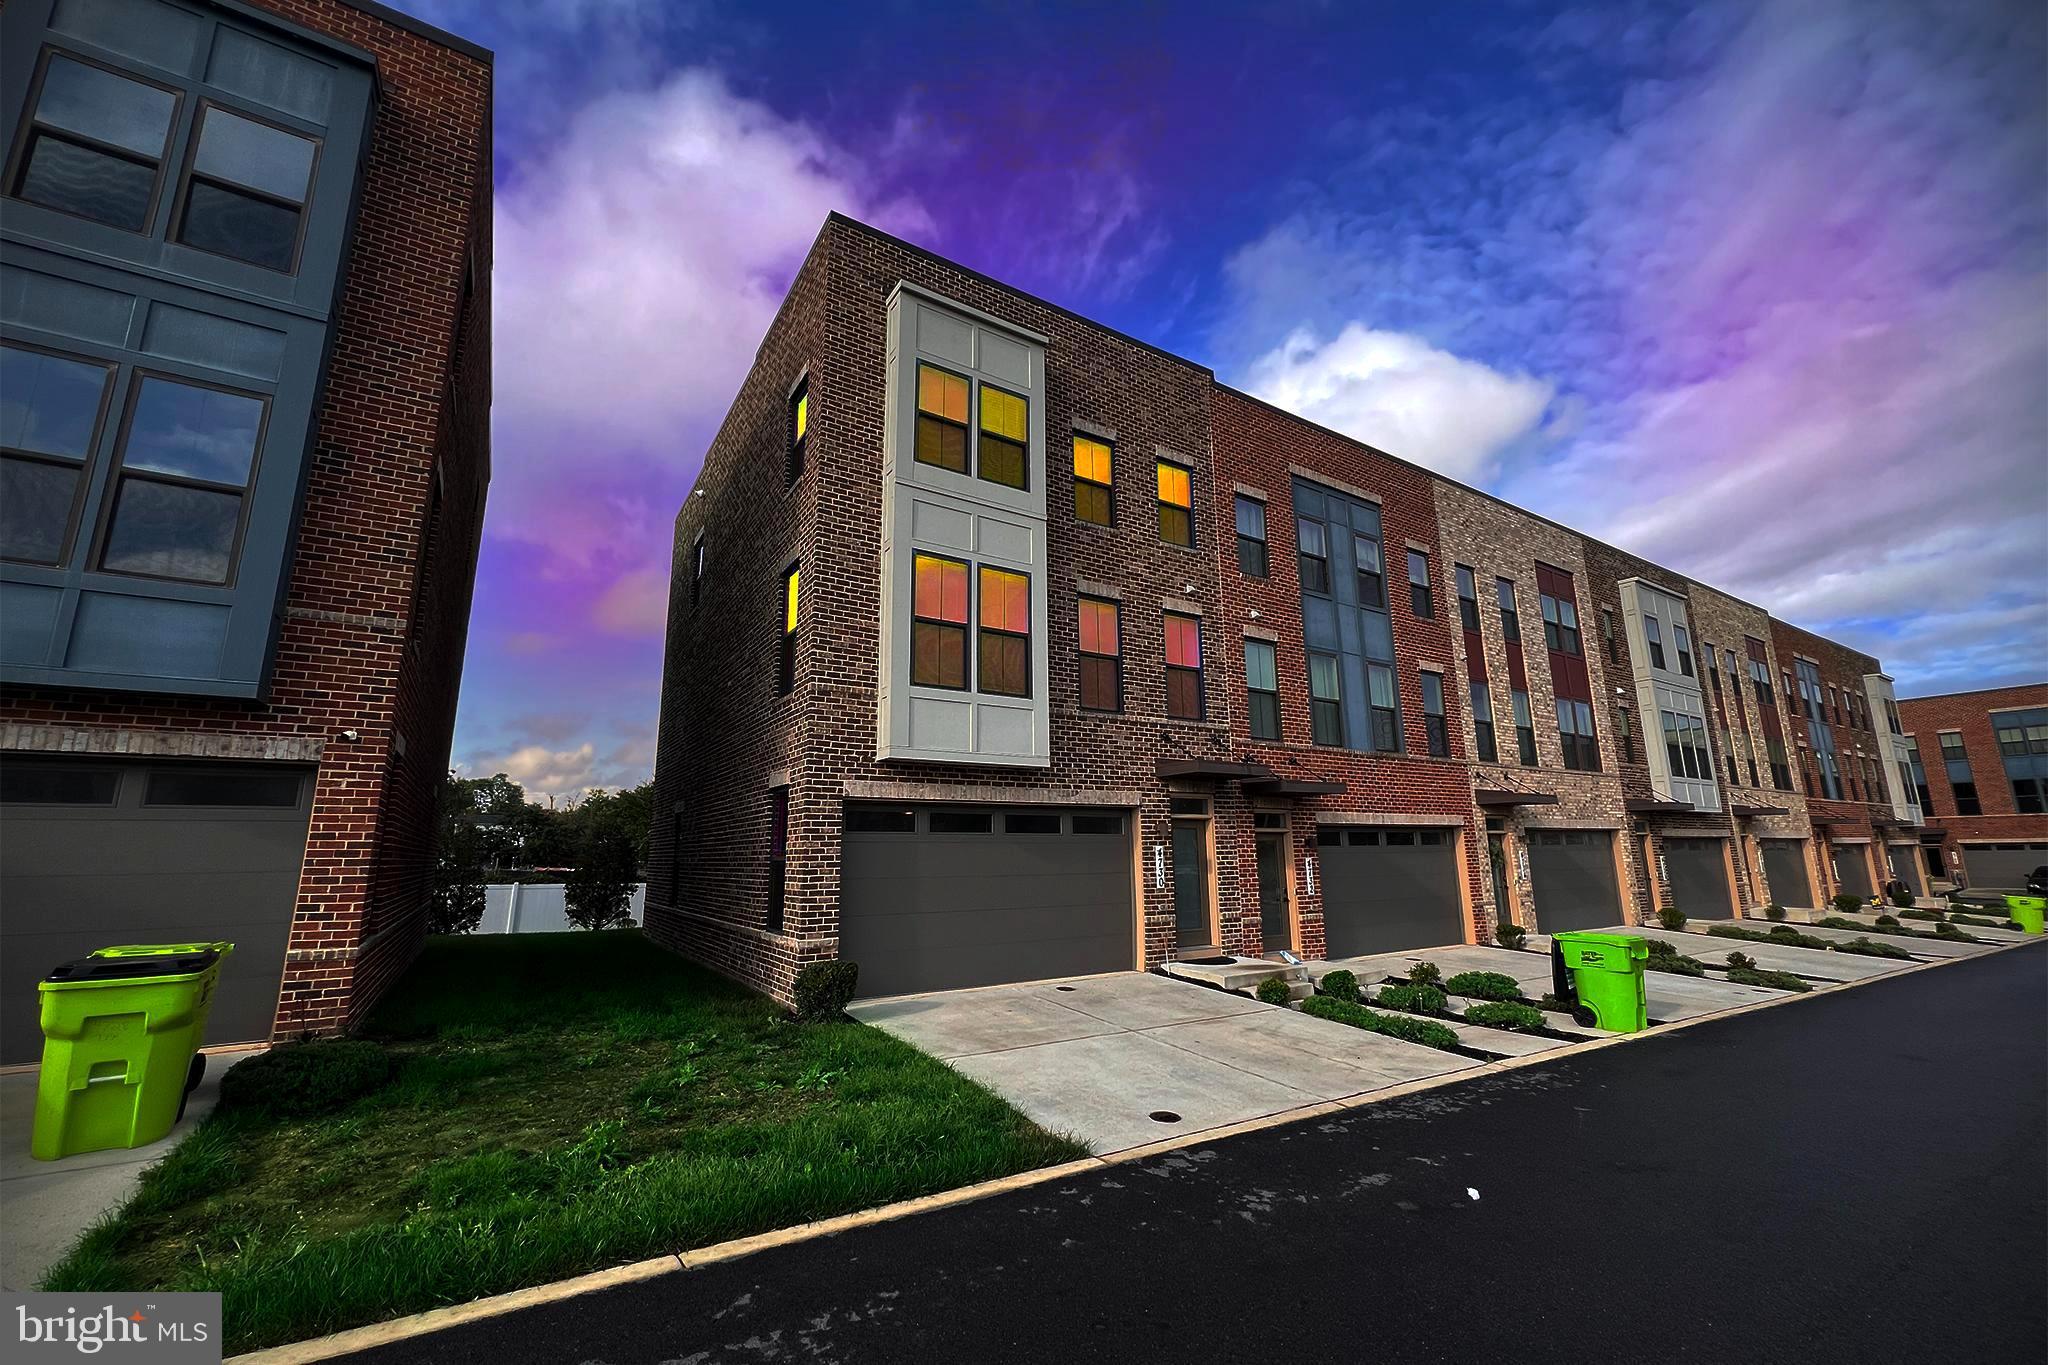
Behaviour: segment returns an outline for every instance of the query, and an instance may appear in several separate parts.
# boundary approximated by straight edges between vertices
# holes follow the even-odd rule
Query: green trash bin
[[[2023,932],[2032,935],[2042,935],[2044,931],[2044,919],[2048,919],[2048,897],[2009,894],[2004,897],[2008,917],[2019,925]]]
[[[1638,936],[1590,931],[1564,931],[1552,935],[1554,994],[1574,1002],[1574,1017],[1579,1023],[1618,1033],[1641,1031],[1648,1026],[1644,964],[1648,955],[1647,942]]]
[[[223,958],[234,949],[229,942],[201,944],[123,945],[60,965],[39,984],[41,1025],[45,1040],[31,1149],[35,1159],[50,1160],[90,1151],[141,1146],[168,1135],[204,1065],[198,1055]]]

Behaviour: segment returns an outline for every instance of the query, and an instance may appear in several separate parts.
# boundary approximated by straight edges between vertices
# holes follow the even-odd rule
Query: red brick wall
[[[1904,732],[1917,739],[1932,806],[1927,812],[1929,828],[1942,836],[1944,864],[1952,870],[1957,866],[1952,855],[1961,841],[2048,842],[2048,815],[2019,813],[2002,763],[1991,712],[2048,707],[2048,683],[1899,700],[1898,707]],[[1942,731],[1958,731],[1962,735],[1979,798],[1981,815],[1959,816],[1940,748],[1939,736]]]
[[[1838,863],[1853,859],[1865,859],[1872,887],[1881,887],[1892,875],[1883,855],[1881,826],[1891,826],[1893,813],[1880,774],[1876,791],[1870,790],[1862,759],[1889,762],[1884,740],[1870,726],[1884,724],[1884,717],[1866,714],[1862,680],[1865,674],[1880,671],[1876,659],[1775,618],[1771,621],[1773,651],[1780,674],[1775,678],[1795,776],[1807,798],[1807,809],[1821,852],[1821,870],[1828,884],[1818,890],[1823,900],[1841,890]],[[1837,697],[1852,691],[1858,702],[1853,717],[1839,706],[1828,714],[1843,780],[1843,800],[1825,800],[1808,735],[1808,719],[1797,698],[1797,658],[1811,659],[1818,667],[1824,695],[1831,684]],[[1851,799],[1847,779],[1854,761],[1857,799]],[[1782,673],[1791,672],[1795,693],[1786,696]]]
[[[366,48],[379,58],[380,103],[364,164],[361,202],[337,316],[327,387],[313,437],[299,539],[289,570],[286,610],[268,701],[185,699],[67,689],[10,689],[0,701],[0,720],[110,749],[118,732],[148,732],[170,746],[237,753],[236,741],[262,740],[298,756],[319,755],[315,796],[276,1026],[278,1037],[353,1025],[417,950],[422,936],[435,787],[446,771],[488,471],[491,66],[336,0],[256,0],[284,17]],[[426,543],[436,466],[443,484],[439,525]],[[465,309],[464,269],[475,272]]]

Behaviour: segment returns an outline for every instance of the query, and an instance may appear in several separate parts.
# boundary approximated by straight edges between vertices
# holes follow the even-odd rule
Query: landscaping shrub
[[[1867,927],[1859,921],[1842,917],[1838,915],[1827,915],[1816,921],[1817,926],[1845,930],[1864,931]]]
[[[330,1040],[288,1045],[244,1061],[221,1074],[219,1106],[223,1112],[242,1111],[285,1117],[303,1117],[331,1111],[379,1088],[390,1078],[390,1057],[379,1044],[357,1040]]]
[[[1754,959],[1743,953],[1737,951],[1727,954],[1726,961],[1728,970],[1755,970],[1757,965]]]
[[[1945,912],[1919,909],[1900,909],[1900,918],[1940,922],[1945,922]]]
[[[1539,1009],[1548,1012],[1573,1013],[1574,1006],[1558,997],[1554,993],[1546,992],[1537,1003]]]
[[[1675,932],[1682,931],[1687,921],[1687,917],[1684,912],[1675,906],[1665,906],[1656,913],[1661,926],[1668,931]]]
[[[1910,960],[1912,955],[1907,951],[1895,945],[1871,941],[1866,937],[1847,942],[1833,944],[1834,949],[1840,952],[1889,959]]]
[[[1409,1016],[1378,1013],[1356,1004],[1339,1000],[1327,995],[1317,995],[1303,1002],[1302,1012],[1320,1018],[1441,1050],[1455,1050],[1458,1044],[1456,1032],[1436,1021]]]
[[[2007,921],[2002,925],[1991,919],[1968,916],[1958,913],[1953,913],[1948,918],[1947,922],[1953,925],[1979,928],[2018,927],[2014,921]]]
[[[1878,914],[1875,920],[1875,927],[1882,929],[1896,929],[1900,927],[1900,919],[1890,914]]]
[[[1416,1014],[1435,1015],[1443,1011],[1447,1002],[1445,991],[1433,985],[1411,985],[1391,985],[1383,987],[1378,991],[1374,1003],[1382,1008]]]
[[[1864,903],[1863,898],[1849,893],[1839,893],[1832,898],[1832,904],[1838,913],[1845,915],[1856,913]]]
[[[1522,950],[1526,939],[1526,931],[1523,926],[1507,921],[1501,921],[1496,925],[1494,937],[1497,945],[1503,948],[1513,950]]]
[[[1791,925],[1779,924],[1766,931],[1759,931],[1733,925],[1711,925],[1706,932],[1712,936],[1822,950],[1832,946],[1828,940],[1802,933]]]
[[[1290,1003],[1291,995],[1289,983],[1279,977],[1270,977],[1259,983],[1255,993],[1258,1000],[1269,1005],[1284,1006]]]
[[[1442,972],[1433,962],[1424,961],[1413,964],[1407,975],[1408,984],[1415,985],[1441,986],[1443,982]]]
[[[1673,945],[1666,941],[1654,939],[1646,939],[1649,955],[1645,964],[1646,970],[1697,977],[1705,975],[1705,965],[1693,958],[1679,953]]]
[[[1518,1001],[1521,997],[1520,987],[1513,978],[1502,973],[1479,971],[1469,971],[1456,974],[1445,983],[1447,993],[1491,1001]]]
[[[1321,994],[1346,1003],[1358,1004],[1362,995],[1355,974],[1348,970],[1340,969],[1325,973],[1318,983],[1318,989]]]
[[[856,992],[858,965],[850,960],[838,959],[810,964],[799,972],[794,983],[794,1013],[797,1018],[812,1021],[833,1019],[841,1015]]]
[[[1793,973],[1758,969],[1753,966],[1738,967],[1733,960],[1742,954],[1731,954],[1729,967],[1725,975],[1728,980],[1735,983],[1768,988],[1797,993],[1805,993],[1811,989],[1810,984]]]
[[[1534,1007],[1517,1002],[1490,1001],[1470,1006],[1465,1013],[1465,1020],[1472,1024],[1515,1031],[1539,1032],[1546,1027],[1541,1011]]]
[[[1786,917],[1785,907],[1775,901],[1766,906],[1766,917],[1773,922],[1782,922]]]
[[[1942,940],[1963,943],[1976,943],[1981,941],[1957,928],[1955,924],[1944,921],[1936,924],[1931,936]]]

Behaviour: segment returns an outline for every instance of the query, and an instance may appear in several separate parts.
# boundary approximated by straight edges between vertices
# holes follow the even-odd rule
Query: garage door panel
[[[1772,897],[1779,905],[1795,908],[1814,908],[1815,901],[1802,843],[1796,840],[1761,840],[1760,844],[1765,874]]]
[[[2002,845],[1962,845],[1964,872],[1970,887],[1976,889],[2020,890],[2024,887],[2027,876],[2037,867],[2048,865],[2048,843],[2028,842]]]
[[[1865,897],[1873,894],[1867,862],[1867,848],[1863,845],[1838,845],[1833,850],[1837,875],[1842,889],[1845,893]]]
[[[1333,959],[1465,942],[1464,914],[1454,842],[1447,836],[1435,844],[1346,843],[1318,845],[1322,877],[1326,957]],[[1379,836],[1400,831],[1368,831]]]
[[[149,818],[148,811],[107,812],[99,821],[6,818],[7,876],[129,876],[161,878],[168,869],[185,869],[193,866],[195,845],[204,846],[206,868],[221,871],[275,868],[285,861],[296,861],[302,852],[305,834],[303,814],[297,824],[265,820],[248,827],[237,824],[231,814],[209,821]],[[111,838],[93,832],[116,824],[120,836]]]
[[[1702,918],[1719,918],[1729,915],[1732,909],[1727,873],[1724,840],[1710,837],[1671,837],[1659,841],[1673,906],[1690,916]]]
[[[1537,919],[1543,931],[1601,928],[1624,922],[1614,864],[1611,832],[1603,830],[1539,831],[1531,831],[1528,848]]]

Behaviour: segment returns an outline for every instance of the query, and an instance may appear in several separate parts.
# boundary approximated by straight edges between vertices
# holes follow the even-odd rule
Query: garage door
[[[1914,863],[1917,844],[1891,844],[1886,847],[1891,879],[1901,882],[1910,890],[1917,886]]]
[[[1692,918],[1723,919],[1733,912],[1728,884],[1724,839],[1703,837],[1672,837],[1660,840],[1660,849],[1673,904]]]
[[[1544,932],[1612,926],[1623,923],[1610,832],[1598,830],[1536,830],[1529,835],[1530,870],[1538,925]]]
[[[207,767],[9,758],[0,768],[0,805],[4,805],[5,847],[0,852],[0,935],[4,1007],[0,1007],[0,1053],[8,1063],[32,1061],[40,1054],[36,982],[54,965],[108,945],[225,939],[235,943],[210,1014],[207,1041],[212,1044],[267,1039],[271,1033],[314,787],[311,769],[277,766]]]
[[[1773,901],[1782,906],[1796,908],[1813,908],[1814,899],[1802,841],[1781,839],[1759,840],[1765,876]]]
[[[848,805],[841,871],[839,953],[858,964],[861,995],[880,996],[1125,970],[1134,967],[1133,858],[1125,812],[943,806]]]
[[[2024,887],[2027,876],[2036,868],[2048,864],[2048,843],[2003,843],[1994,845],[1962,845],[1965,874],[1972,889],[2019,889]]]
[[[1868,866],[1868,846],[1861,844],[1839,844],[1831,846],[1837,878],[1842,892],[1866,898],[1874,894]]]
[[[1327,958],[1333,959],[1406,949],[1461,944],[1467,940],[1453,834],[1444,830],[1325,827],[1318,830],[1318,861],[1321,871]]]

